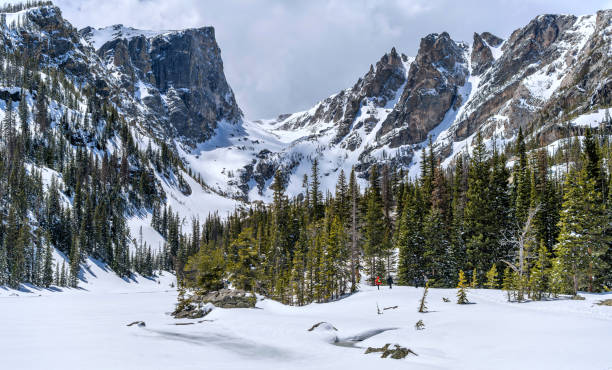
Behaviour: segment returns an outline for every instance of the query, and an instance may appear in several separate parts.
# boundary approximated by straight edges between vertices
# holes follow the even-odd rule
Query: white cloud
[[[269,0],[172,0],[55,0],[63,10],[64,16],[79,28],[87,25],[100,26],[120,23],[138,28],[155,29],[177,29],[210,25],[215,27],[217,40],[221,48],[227,77],[237,96],[238,101],[248,118],[269,117],[308,108],[321,99],[351,85],[392,46],[409,55],[416,53],[421,37],[432,32],[448,31],[454,39],[470,41],[474,31],[481,32],[486,30],[505,37],[537,15],[543,13],[568,13],[583,14],[611,6],[609,0],[578,2],[574,0],[503,0],[498,2],[467,0],[459,2],[451,0],[321,0],[299,1]]]

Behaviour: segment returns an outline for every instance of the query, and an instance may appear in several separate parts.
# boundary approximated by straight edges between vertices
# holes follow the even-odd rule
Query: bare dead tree
[[[535,236],[533,228],[533,224],[534,218],[540,209],[540,203],[536,207],[532,207],[529,209],[527,219],[523,225],[517,224],[517,227],[509,233],[503,236],[501,243],[504,245],[511,245],[513,261],[501,260],[506,264],[519,275],[517,294],[517,299],[519,302],[524,300],[525,286],[524,280],[527,274],[527,260],[529,257],[529,249],[535,242]]]

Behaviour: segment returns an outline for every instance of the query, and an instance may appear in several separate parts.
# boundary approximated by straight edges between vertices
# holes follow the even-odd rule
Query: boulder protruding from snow
[[[215,307],[224,308],[254,308],[257,300],[252,293],[241,290],[222,289],[205,293],[196,293],[186,298],[180,299],[175,310],[172,314],[175,318],[180,319],[186,318],[191,319],[199,318],[203,317],[212,311]]]
[[[202,296],[195,298],[199,300],[203,303],[210,303],[219,308],[254,308],[257,300],[254,294],[241,290],[221,289],[221,290],[209,292]]]
[[[135,321],[131,323],[126,325],[126,326],[130,326],[145,327],[146,325],[144,321]]]
[[[411,354],[418,356],[415,352],[408,348],[402,347],[396,343],[394,348],[390,348],[391,344],[388,343],[384,346],[379,348],[375,347],[368,347],[365,352],[365,354],[374,353],[382,353],[381,358],[385,358],[389,357],[395,359],[402,359]]]
[[[309,329],[307,330],[310,331],[318,330],[331,331],[329,330],[337,331],[337,330],[332,324],[323,321],[315,324]]]

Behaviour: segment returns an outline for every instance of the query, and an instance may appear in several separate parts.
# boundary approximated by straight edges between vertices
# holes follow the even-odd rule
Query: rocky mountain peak
[[[385,105],[387,101],[391,99],[395,96],[395,92],[405,81],[405,70],[402,59],[393,47],[391,52],[384,54],[376,64],[376,68],[371,67],[370,71],[355,85],[354,89],[361,91],[362,98],[369,97],[382,97],[381,105]]]
[[[440,123],[449,109],[459,103],[458,87],[463,85],[469,73],[465,53],[466,47],[453,41],[447,31],[440,34],[431,34],[421,39],[419,50],[415,59],[410,68],[406,84],[398,104],[386,118],[377,134],[377,138],[383,143],[387,143],[393,147],[425,141],[428,132]]]
[[[471,58],[472,74],[476,75],[480,74],[488,68],[494,60],[494,58],[491,49],[488,44],[480,34],[474,32]]]
[[[451,39],[450,35],[446,32],[442,32],[441,34],[433,33],[421,39],[419,50],[415,59],[415,64],[423,66],[429,64],[435,64],[448,70],[452,69],[458,61],[458,59],[462,59],[462,50],[460,46]]]
[[[237,104],[233,93],[224,75],[221,51],[216,42],[214,28],[206,27],[174,31],[150,31],[127,28],[122,25],[116,25],[96,30],[89,28],[81,30],[81,34],[97,47],[97,54],[120,72],[122,87],[131,92],[150,109],[150,119],[161,120],[161,125],[171,135],[182,138],[184,142],[192,145],[206,140],[211,137],[219,121],[238,123],[242,118],[242,113]]]
[[[500,46],[503,42],[504,40],[490,33],[485,31],[479,35],[482,39],[484,39],[489,46],[496,48]]]

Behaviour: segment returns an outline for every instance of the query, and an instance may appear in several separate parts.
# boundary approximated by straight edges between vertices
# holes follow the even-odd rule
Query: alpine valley
[[[214,27],[173,30],[141,30],[122,25],[76,29],[53,3],[45,1],[4,6],[0,11],[0,325],[0,365],[7,359],[10,368],[198,368],[200,347],[214,368],[335,368],[341,363],[358,368],[407,365],[391,359],[401,355],[418,368],[607,368],[612,364],[603,343],[610,343],[612,308],[594,305],[612,288],[612,122],[612,9],[586,15],[539,15],[507,36],[477,31],[471,40],[455,40],[446,32],[423,35],[416,55],[409,56],[392,46],[351,86],[323,99],[306,111],[282,114],[272,119],[246,120],[225,75]],[[32,344],[42,355],[24,361],[25,329],[42,332],[41,344],[66,331],[64,344],[97,333],[109,344],[113,354],[94,364],[100,353],[95,340],[73,344],[79,359],[64,363],[61,345]],[[555,329],[564,326],[559,336],[593,338],[592,343],[576,343],[578,354],[556,355]],[[56,317],[68,312],[79,324],[66,329],[34,307],[44,299]],[[495,366],[469,344],[483,348],[507,339],[513,343],[506,351],[495,352]],[[466,323],[482,320],[482,331],[497,322],[499,312],[509,319],[490,339]],[[395,287],[381,296],[375,278],[422,288]],[[458,304],[475,298],[476,306],[449,306],[459,287]],[[430,314],[424,315],[429,287],[435,299]],[[165,356],[149,358],[142,348],[160,349]],[[21,312],[42,318],[19,325]],[[419,317],[428,325],[423,332],[413,330]],[[525,335],[541,323],[544,336]],[[362,346],[389,359],[356,351]],[[188,321],[179,326],[164,311]],[[543,345],[542,359],[528,351]],[[97,306],[108,298],[118,306]],[[217,349],[231,353],[223,358],[215,357]],[[146,320],[127,328],[124,321]]]

